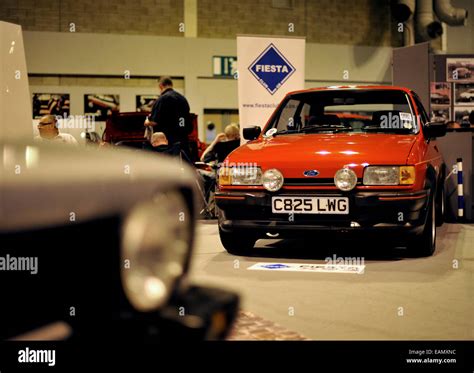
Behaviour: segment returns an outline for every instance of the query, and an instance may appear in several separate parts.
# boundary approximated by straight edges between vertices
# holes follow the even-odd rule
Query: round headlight
[[[265,189],[272,192],[278,191],[283,185],[284,181],[284,178],[282,174],[279,170],[275,169],[270,169],[266,171],[265,171],[262,178],[262,182]]]
[[[185,200],[180,193],[173,192],[159,195],[151,202],[143,203],[136,206],[127,217],[123,227],[122,237],[121,266],[121,276],[125,294],[133,307],[140,311],[146,312],[156,310],[168,301],[176,283],[184,273],[190,250],[192,222]]]
[[[334,177],[334,180],[335,184],[340,190],[345,191],[349,191],[353,189],[356,185],[357,183],[357,176],[353,170],[349,168],[344,168],[337,171]]]

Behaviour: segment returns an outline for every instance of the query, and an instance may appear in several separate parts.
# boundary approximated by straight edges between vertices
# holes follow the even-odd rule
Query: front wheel
[[[219,234],[221,242],[228,253],[235,255],[248,255],[253,249],[257,239],[254,235],[245,234],[232,232],[226,232],[219,228]]]
[[[410,252],[416,256],[423,257],[432,256],[436,248],[436,217],[437,219],[435,198],[433,196],[431,199],[429,208],[427,214],[426,222],[423,231],[420,235],[415,237],[409,246]]]

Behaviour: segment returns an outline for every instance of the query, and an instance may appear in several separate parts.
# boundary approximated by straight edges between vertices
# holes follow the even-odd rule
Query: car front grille
[[[285,187],[286,186],[335,186],[333,178],[287,178],[284,182]],[[358,179],[357,185],[362,185],[362,179]]]

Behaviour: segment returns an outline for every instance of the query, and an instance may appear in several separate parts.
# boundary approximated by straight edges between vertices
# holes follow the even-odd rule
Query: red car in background
[[[385,238],[391,233],[393,238],[420,256],[433,255],[436,243],[436,225],[442,225],[444,210],[444,183],[446,168],[435,138],[446,134],[446,125],[442,123],[431,123],[417,95],[411,90],[400,87],[376,86],[347,86],[311,89],[289,93],[274,112],[262,131],[259,127],[245,128],[243,134],[249,142],[230,154],[219,171],[216,199],[219,210],[219,231],[222,244],[231,254],[245,254],[251,251],[257,239],[266,238],[267,233],[280,238],[309,236],[314,238],[326,233],[333,237],[343,234],[378,234]]]
[[[107,118],[106,127],[102,137],[103,142],[121,146],[126,146],[139,149],[143,148],[144,143],[148,142],[148,140],[144,138],[145,131],[144,122],[149,113],[147,112],[126,112],[122,113],[114,112]],[[193,162],[199,161],[201,155],[205,148],[205,144],[201,142],[198,137],[198,126],[197,115],[190,113],[193,126],[193,130],[188,136]]]

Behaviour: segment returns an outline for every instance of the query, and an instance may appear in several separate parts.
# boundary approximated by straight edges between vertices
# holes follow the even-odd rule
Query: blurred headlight
[[[272,192],[278,191],[282,186],[284,182],[284,178],[282,174],[279,170],[275,169],[270,169],[264,172],[262,180],[264,188]]]
[[[415,179],[415,168],[412,166],[370,166],[365,168],[364,172],[363,183],[365,185],[409,185],[414,183]]]
[[[128,215],[124,224],[122,233],[121,274],[124,291],[130,302],[137,310],[144,312],[153,311],[159,308],[167,302],[177,282],[184,273],[190,249],[192,222],[186,203],[182,195],[176,192],[158,195],[152,202],[139,204]]]
[[[228,185],[241,185],[243,186],[262,185],[262,173],[260,167],[249,167],[243,166],[241,167],[238,166],[234,167],[221,167],[219,170],[219,185],[223,186]]]
[[[345,191],[349,191],[353,189],[356,185],[357,183],[357,176],[353,170],[349,168],[344,168],[337,171],[334,177],[334,182],[335,184],[340,190]]]

